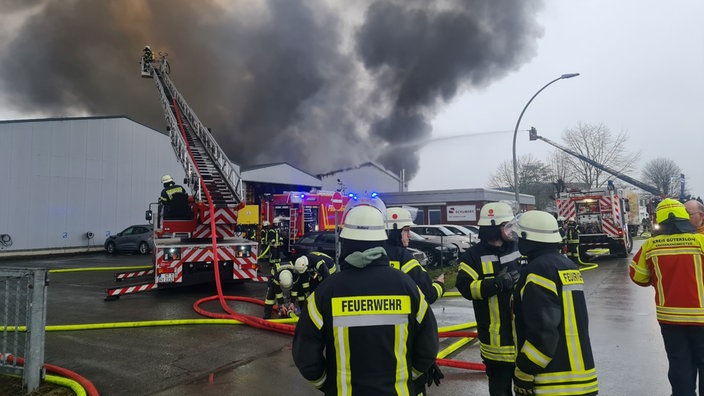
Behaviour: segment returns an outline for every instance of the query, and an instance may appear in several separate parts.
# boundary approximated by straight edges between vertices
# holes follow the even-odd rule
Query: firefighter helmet
[[[151,51],[150,46],[146,45],[144,48],[144,50],[148,50]]]
[[[281,271],[278,276],[279,282],[279,284],[282,290],[290,290],[293,284],[293,275],[290,270],[286,269]]]
[[[302,274],[306,272],[308,268],[308,258],[304,255],[295,260],[294,267],[296,271],[300,274]]]
[[[270,225],[269,221],[265,220],[263,221],[262,222],[262,226],[264,227],[268,227]]]
[[[392,208],[388,208],[387,210],[386,229],[390,230],[401,229],[407,226],[411,226],[416,225],[412,222],[410,211],[404,208],[398,207],[394,207]]]
[[[558,243],[562,242],[562,238],[557,221],[554,216],[547,212],[536,210],[532,210],[518,215],[510,228],[513,231],[521,238],[532,241],[544,243]]]
[[[666,198],[659,203],[656,208],[656,223],[662,223],[669,220],[689,220],[689,215],[684,205],[680,202],[674,199]]]
[[[167,174],[163,176],[162,176],[161,180],[162,184],[164,184],[168,183],[173,182],[173,180],[171,176]]]
[[[280,224],[281,220],[279,217],[275,217],[273,220],[273,224],[276,226],[278,226]]]
[[[340,234],[341,238],[352,240],[371,241],[382,241],[387,239],[384,214],[376,207],[364,204],[356,206],[350,209],[344,219],[343,228]]]
[[[503,202],[492,202],[485,205],[481,208],[479,220],[477,224],[480,226],[492,226],[499,225],[511,221],[514,217],[514,215],[511,206]]]

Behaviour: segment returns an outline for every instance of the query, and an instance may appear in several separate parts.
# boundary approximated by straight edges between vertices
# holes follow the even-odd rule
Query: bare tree
[[[669,196],[679,195],[681,168],[673,161],[669,159],[660,157],[647,162],[643,168],[643,177],[646,181],[659,189],[663,193]]]
[[[552,173],[556,180],[561,180],[564,182],[572,182],[573,180],[572,170],[570,169],[570,165],[568,161],[569,155],[563,151],[559,150],[555,150],[550,153],[548,160],[549,165]]]
[[[545,208],[553,189],[552,185],[553,175],[549,166],[529,154],[517,157],[517,165],[519,180],[519,192],[536,196],[536,206],[540,209]],[[513,177],[513,165],[511,160],[500,163],[495,174],[491,176],[489,183],[489,187],[511,191],[515,191],[515,185]]]
[[[562,136],[567,146],[574,151],[598,163],[621,173],[626,173],[632,169],[638,154],[629,154],[626,150],[628,135],[624,132],[614,135],[609,128],[602,124],[592,125],[579,123],[575,128],[567,129]],[[609,174],[589,163],[572,156],[568,156],[567,161],[570,166],[573,181],[583,183],[591,188],[603,187],[608,179],[613,178]]]

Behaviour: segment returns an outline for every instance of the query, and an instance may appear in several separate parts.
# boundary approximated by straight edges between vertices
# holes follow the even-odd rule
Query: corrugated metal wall
[[[184,172],[174,156],[167,136],[124,117],[107,118],[78,118],[0,122],[0,233],[11,236],[11,245],[0,245],[0,258],[4,252],[38,249],[61,249],[102,245],[107,236],[118,232],[130,225],[145,223],[144,214],[150,202],[156,202],[161,189],[160,177],[169,172],[178,181],[183,179]],[[85,236],[88,231],[95,233],[91,241]]]

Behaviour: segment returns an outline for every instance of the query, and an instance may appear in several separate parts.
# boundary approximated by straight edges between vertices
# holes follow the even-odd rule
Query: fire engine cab
[[[579,192],[562,192],[556,197],[557,215],[567,220],[573,219],[579,227],[579,253],[582,260],[587,262],[589,251],[595,249],[608,249],[609,253],[620,257],[627,257],[632,250],[633,244],[631,235],[628,231],[627,215],[628,211],[628,200],[624,196],[622,192],[611,189],[597,191]]]

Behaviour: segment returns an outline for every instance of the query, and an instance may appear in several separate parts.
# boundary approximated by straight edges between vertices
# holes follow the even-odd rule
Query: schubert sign
[[[476,205],[448,205],[446,208],[446,215],[447,221],[477,221],[476,210]]]

